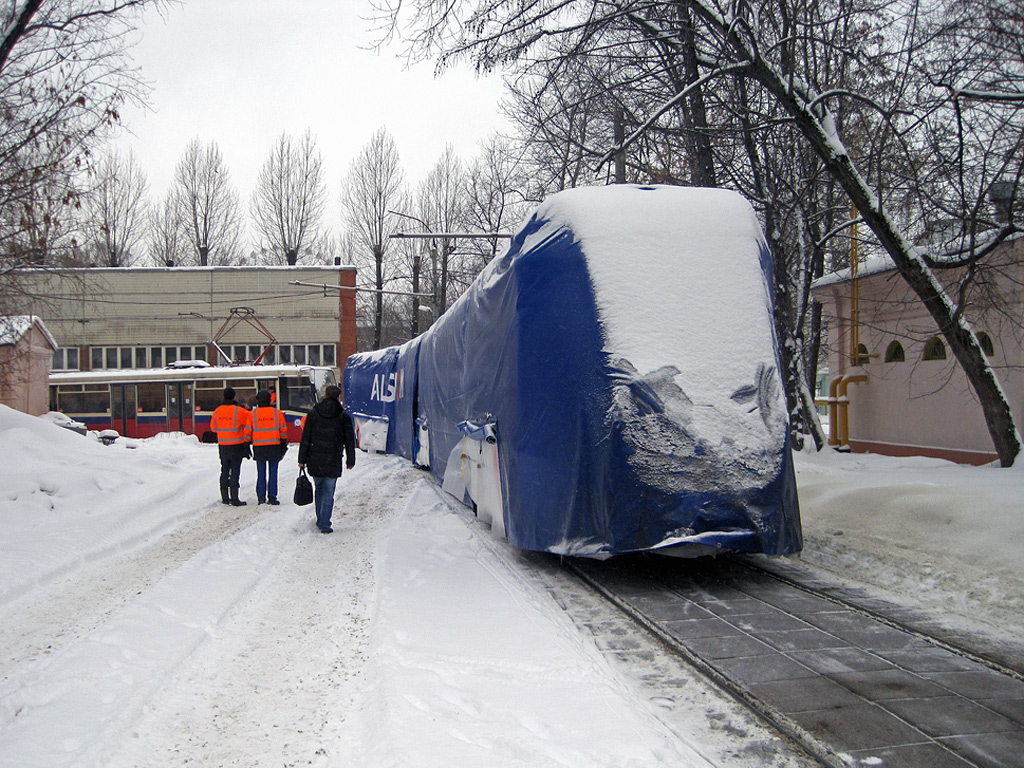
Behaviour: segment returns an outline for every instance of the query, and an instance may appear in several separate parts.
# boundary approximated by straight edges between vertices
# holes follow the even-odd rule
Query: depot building
[[[200,360],[216,365],[247,363],[323,365],[340,369],[356,348],[355,266],[222,266],[200,267],[39,269],[19,271],[17,296],[11,296],[15,313],[41,317],[56,343],[52,371],[160,368],[182,360]]]

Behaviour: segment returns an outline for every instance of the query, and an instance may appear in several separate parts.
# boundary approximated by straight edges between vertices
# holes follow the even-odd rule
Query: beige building
[[[812,294],[823,306],[828,330],[830,386],[831,442],[851,449],[891,455],[920,455],[940,457],[964,463],[980,464],[998,460],[978,400],[926,309],[886,258],[862,264],[855,277],[848,270],[816,280]],[[985,261],[989,268],[974,281],[969,300],[969,317],[1006,394],[1018,426],[1024,426],[1024,305],[1021,293],[1024,277],[1024,238],[1007,242]],[[936,271],[952,296],[964,270]]]
[[[44,414],[49,410],[48,372],[57,344],[43,322],[37,316],[18,316],[0,317],[0,403],[19,411],[36,416]]]
[[[59,346],[53,356],[53,370],[91,370],[162,367],[183,359],[200,359],[215,365],[255,360],[267,350],[261,362],[314,364],[342,368],[348,356],[356,351],[355,291],[338,287],[355,288],[356,269],[349,266],[316,266],[246,267],[98,268],[25,271],[18,274],[23,295],[16,311],[41,317]]]

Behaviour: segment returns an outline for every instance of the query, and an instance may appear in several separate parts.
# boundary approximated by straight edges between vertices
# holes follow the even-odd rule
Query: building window
[[[977,335],[978,340],[981,347],[986,356],[991,357],[995,354],[994,344],[990,336],[984,332],[979,332]]]
[[[893,340],[887,347],[885,355],[885,363],[898,362],[905,362],[905,352],[901,342]]]
[[[936,336],[929,340],[924,347],[923,360],[927,361],[940,360],[944,360],[947,358],[945,345],[941,338]]]
[[[69,348],[58,348],[54,353],[51,370],[58,371],[72,371],[80,369],[79,362],[79,350],[74,346]]]
[[[271,351],[265,359],[270,364],[276,359],[279,364],[297,364],[302,365],[306,364],[320,366],[335,366],[336,353],[334,344],[278,344]]]
[[[859,366],[863,366],[870,363],[870,354],[865,344],[858,344],[857,360],[855,364]]]

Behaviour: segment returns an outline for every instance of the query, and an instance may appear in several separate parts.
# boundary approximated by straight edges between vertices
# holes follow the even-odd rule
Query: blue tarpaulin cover
[[[469,289],[425,334],[400,347],[350,357],[344,373],[346,406],[350,411],[389,416],[388,452],[414,458],[418,417],[429,425],[430,470],[440,483],[453,450],[465,436],[466,423],[495,425],[505,532],[510,543],[523,549],[597,557],[652,549],[729,550],[787,554],[802,548],[798,506],[788,435],[788,421],[772,320],[772,261],[753,211],[741,195],[723,190],[665,187],[614,186],[568,190],[548,198],[516,233],[505,253],[493,260]]]

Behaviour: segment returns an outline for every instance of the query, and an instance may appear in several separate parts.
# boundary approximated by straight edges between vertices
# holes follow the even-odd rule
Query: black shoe
[[[280,505],[280,503],[276,497],[269,497],[266,502],[270,505],[274,505],[275,506]]]
[[[230,488],[230,504],[233,506],[244,506],[248,503],[239,499],[239,492],[238,488]]]
[[[329,534],[333,533],[333,529],[329,528],[325,529],[321,528],[320,531],[323,534]]]
[[[258,499],[258,502],[257,500],[258,505],[262,505],[262,504],[266,503],[266,501],[262,499]]]

